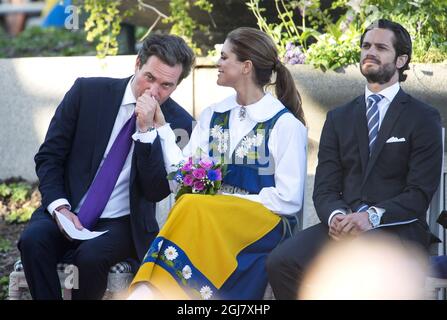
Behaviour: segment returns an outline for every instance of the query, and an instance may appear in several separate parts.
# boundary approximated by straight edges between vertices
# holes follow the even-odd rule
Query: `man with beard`
[[[315,180],[313,199],[320,223],[298,233],[276,248],[269,256],[268,265],[269,281],[277,299],[295,299],[307,267],[329,242],[350,239],[360,236],[374,236],[384,234],[395,236],[403,243],[427,250],[432,239],[426,220],[426,212],[433,195],[438,188],[442,158],[441,120],[438,111],[404,92],[400,87],[400,81],[405,81],[404,71],[409,69],[412,47],[410,35],[401,25],[387,20],[378,20],[369,26],[361,37],[361,49],[360,70],[367,81],[364,94],[344,105],[328,112],[321,136]],[[363,276],[368,280],[368,273]]]

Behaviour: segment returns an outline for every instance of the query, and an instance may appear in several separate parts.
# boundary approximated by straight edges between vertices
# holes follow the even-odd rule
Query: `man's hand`
[[[137,121],[137,127],[140,132],[147,132],[150,128],[154,127],[154,118],[157,108],[159,105],[156,99],[151,96],[149,90],[146,90],[137,100],[135,110]]]
[[[154,118],[154,124],[156,128],[162,127],[162,126],[166,124],[165,118],[161,109],[160,105],[157,102],[157,106]]]
[[[65,207],[61,207],[63,208],[58,208],[57,211],[64,215],[66,217],[71,221],[72,221],[74,225],[78,230],[82,230],[84,228],[76,215]],[[61,232],[65,234],[65,233],[57,217],[57,215],[54,215],[54,218]]]
[[[336,214],[336,215],[332,217],[329,227],[329,233],[328,233],[331,238],[337,241],[340,240],[340,237],[337,230],[338,230],[338,225],[344,220],[345,216],[344,214]]]
[[[357,236],[362,233],[371,229],[372,227],[368,217],[368,212],[359,212],[346,215],[337,215],[332,218],[330,227],[329,232],[329,236],[335,240],[339,240],[341,238],[349,236]]]

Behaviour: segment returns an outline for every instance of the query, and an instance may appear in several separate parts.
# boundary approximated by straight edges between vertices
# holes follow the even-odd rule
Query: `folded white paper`
[[[103,234],[109,230],[98,232],[100,231],[91,231],[85,228],[81,230],[78,230],[75,226],[72,221],[56,210],[55,211],[57,218],[65,232],[71,239],[86,240],[92,239],[97,237]]]

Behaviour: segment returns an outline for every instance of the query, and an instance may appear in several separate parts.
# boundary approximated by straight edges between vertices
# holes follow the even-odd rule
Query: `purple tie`
[[[134,113],[131,118],[125,123],[115,140],[108,154],[88,191],[86,198],[81,207],[78,214],[80,221],[85,228],[90,229],[95,226],[96,223],[103,211],[110,197],[130,150],[132,143],[131,135],[135,132],[135,127],[136,117]]]

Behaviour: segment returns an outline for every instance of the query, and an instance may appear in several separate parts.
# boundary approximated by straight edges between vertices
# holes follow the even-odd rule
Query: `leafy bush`
[[[5,300],[8,296],[9,276],[3,276],[1,277],[0,278],[0,300]]]
[[[389,0],[335,0],[329,8],[322,9],[319,0],[306,0],[296,1],[274,0],[278,14],[278,23],[269,23],[262,14],[266,10],[259,6],[262,0],[247,0],[246,4],[257,19],[259,28],[269,34],[277,44],[284,61],[291,64],[298,63],[306,63],[322,69],[336,69],[351,64],[359,62],[360,44],[360,38],[367,26],[377,19],[384,18],[400,23],[409,31],[413,41],[413,62],[440,62],[447,61],[447,0],[415,0],[411,1]],[[298,50],[304,54],[305,59],[290,59],[293,54],[290,50]]]
[[[24,223],[29,221],[33,212],[37,209],[36,208],[28,205],[25,206],[20,208],[16,210],[12,210],[6,217],[6,222],[11,223]]]
[[[11,242],[7,239],[1,238],[0,236],[0,253],[5,253],[9,251],[12,247]]]
[[[27,222],[40,203],[40,194],[37,189],[37,187],[26,182],[15,179],[1,183],[0,184],[0,215],[7,223],[22,223]],[[0,244],[0,251],[1,249],[1,242]]]
[[[60,56],[91,55],[95,55],[95,49],[93,45],[87,42],[85,32],[81,31],[70,31],[66,29],[56,28],[51,28],[31,27],[26,29],[16,37],[12,38],[4,32],[0,30],[0,58],[22,57],[41,56]]]
[[[411,36],[413,41],[413,61],[418,62],[441,62],[447,59],[447,0],[414,0],[410,1],[388,0],[368,0],[367,3],[380,9],[376,11],[377,18],[385,18],[400,23],[407,29]]]
[[[84,12],[88,15],[84,28],[87,33],[87,41],[97,41],[96,49],[98,58],[102,58],[108,55],[116,55],[118,52],[118,43],[117,38],[121,29],[120,23],[126,18],[130,17],[139,9],[144,8],[152,10],[159,16],[143,37],[150,33],[161,18],[163,23],[170,24],[171,28],[170,32],[184,38],[197,54],[202,54],[201,50],[193,40],[194,36],[198,31],[206,35],[209,31],[209,27],[198,23],[191,17],[191,11],[193,7],[197,8],[203,12],[210,13],[213,7],[209,0],[171,0],[169,3],[170,14],[167,16],[158,11],[158,9],[148,1],[136,0],[135,5],[126,10],[121,10],[121,0],[83,0],[81,7]]]

